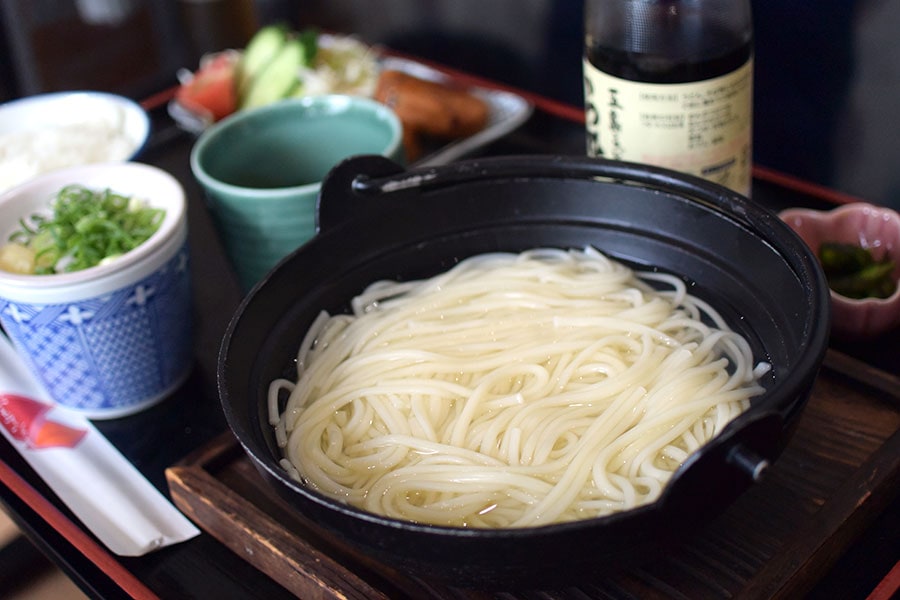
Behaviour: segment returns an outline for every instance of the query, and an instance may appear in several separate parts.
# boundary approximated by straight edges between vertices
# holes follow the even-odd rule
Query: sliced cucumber
[[[245,94],[241,101],[240,108],[245,109],[260,106],[282,99],[292,92],[299,82],[297,76],[299,68],[306,63],[306,51],[301,41],[295,37],[291,37],[285,42],[284,46],[275,58],[258,73],[253,77]]]
[[[239,97],[243,97],[247,92],[253,79],[275,58],[284,47],[288,39],[289,31],[285,25],[269,25],[260,29],[247,44],[237,70],[237,88]]]

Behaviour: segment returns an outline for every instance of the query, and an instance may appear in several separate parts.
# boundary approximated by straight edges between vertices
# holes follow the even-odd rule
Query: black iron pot
[[[465,584],[492,585],[577,578],[644,556],[724,508],[755,481],[781,452],[806,401],[828,343],[829,290],[814,255],[773,213],[726,189],[692,177],[646,166],[574,157],[528,156],[466,161],[442,167],[408,171],[381,157],[358,157],[338,165],[325,181],[319,200],[318,235],[279,264],[245,299],[228,329],[219,357],[219,393],[229,425],[264,478],[295,508],[358,551],[394,567]],[[302,336],[320,310],[343,311],[349,299],[374,280],[419,278],[440,273],[467,256],[494,251],[520,251],[537,247],[579,248],[590,245],[632,266],[670,271],[696,284],[691,291],[716,307],[734,328],[750,339],[755,355],[774,366],[764,382],[767,391],[721,435],[692,456],[676,474],[657,503],[619,514],[580,522],[513,530],[478,530],[421,525],[375,516],[328,499],[289,478],[278,464],[280,454],[267,421],[266,390],[270,380],[289,373]]]

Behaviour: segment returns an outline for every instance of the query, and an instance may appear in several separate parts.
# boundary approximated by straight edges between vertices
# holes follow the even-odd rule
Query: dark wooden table
[[[864,439],[840,440],[852,446],[853,460],[834,457],[837,463],[853,464],[843,473],[852,480],[822,487],[821,505],[831,507],[830,513],[817,514],[815,498],[807,508],[812,524],[800,532],[786,530],[782,540],[771,534],[783,546],[770,550],[775,559],[764,561],[769,580],[779,580],[779,569],[793,576],[791,591],[819,597],[865,598],[900,559],[900,523],[897,496],[900,485],[898,473],[900,398],[900,336],[896,332],[870,343],[858,345],[835,344],[817,388],[822,392],[805,430],[807,437],[840,430],[841,419],[852,418],[856,409],[846,403],[859,399],[862,413],[879,422],[870,427],[860,422],[851,430]],[[252,483],[253,475],[242,470],[240,454],[234,455],[215,391],[215,364],[221,336],[241,297],[241,290],[223,252],[200,189],[190,173],[188,158],[194,139],[176,128],[166,115],[164,93],[145,102],[154,119],[152,142],[140,160],[160,166],[174,175],[183,185],[188,195],[195,324],[195,369],[183,387],[161,404],[136,416],[96,423],[100,429],[158,488],[169,494],[166,470],[177,464],[210,471],[215,480],[224,468],[238,509],[243,511],[250,494],[240,490],[241,481]],[[138,558],[115,557],[107,552],[74,518],[4,439],[0,451],[0,499],[26,535],[92,597],[232,598],[291,597],[289,589],[251,564],[250,555],[230,548],[228,522],[213,535],[207,531],[219,526],[194,513],[205,533],[190,541]],[[582,154],[584,144],[579,108],[529,95],[538,108],[528,122],[517,131],[479,151],[485,155],[536,153]],[[829,207],[855,198],[759,167],[753,190],[753,200],[774,210],[790,206]],[[630,597],[622,585],[603,590],[595,586],[590,593],[580,590],[557,591],[542,598]],[[755,585],[752,575],[744,574],[737,596],[766,597],[780,592]],[[664,586],[657,577],[641,584],[656,597],[685,594]],[[817,478],[817,463],[784,466]],[[419,583],[398,588],[401,594],[428,596]],[[208,456],[225,456],[229,464],[209,467]],[[328,586],[319,591],[337,596],[342,591]],[[278,514],[278,506],[265,506],[264,514]],[[864,474],[876,472],[875,485]],[[751,520],[738,526],[753,530]],[[239,513],[225,520],[241,521]],[[199,490],[193,499],[209,491]]]

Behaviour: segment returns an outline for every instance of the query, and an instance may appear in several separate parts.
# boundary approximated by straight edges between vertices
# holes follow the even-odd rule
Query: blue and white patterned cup
[[[77,183],[96,190],[109,189],[116,193],[144,198],[150,205],[165,209],[166,215],[158,231],[148,241],[112,262],[78,272],[55,275],[21,275],[0,271],[0,324],[56,403],[92,418],[113,418],[135,413],[169,396],[187,377],[192,367],[191,302],[185,195],[177,179],[156,167],[135,163],[113,163],[70,168],[43,175],[0,196],[0,229],[4,242],[20,218],[48,208],[51,198],[65,185]]]

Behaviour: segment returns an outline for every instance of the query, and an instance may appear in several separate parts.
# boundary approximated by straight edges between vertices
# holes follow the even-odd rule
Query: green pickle
[[[819,257],[830,287],[837,293],[853,299],[874,298],[886,298],[892,295],[898,284],[891,278],[895,265],[888,257],[877,262],[869,250],[854,244],[827,242],[820,246]]]

